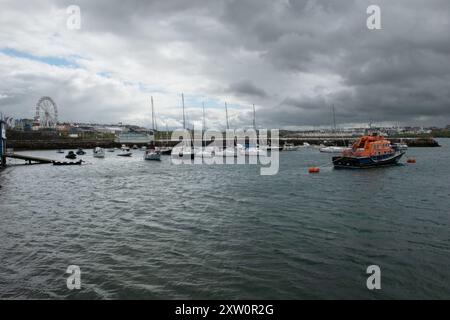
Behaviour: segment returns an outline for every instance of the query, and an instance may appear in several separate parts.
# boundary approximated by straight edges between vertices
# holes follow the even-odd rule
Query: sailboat
[[[167,122],[166,124],[166,131],[165,135],[166,141],[166,146],[161,148],[161,150],[160,150],[162,155],[171,155],[172,151],[172,149],[173,148],[169,147],[169,132]]]
[[[219,151],[215,152],[215,155],[221,157],[237,157],[237,148],[235,147],[227,147]],[[226,125],[226,129],[229,130],[230,128],[229,124],[228,109],[227,103],[225,101],[225,107]]]
[[[206,142],[203,140],[205,129],[206,131],[206,125],[205,108],[204,101],[202,104],[203,111],[202,116],[202,148],[201,146],[199,150],[196,150],[195,155],[197,157],[207,158],[211,158],[215,156],[215,151],[216,151],[214,147],[210,147],[206,146]]]
[[[189,158],[193,159],[195,154],[192,149],[192,141],[183,141],[183,145],[173,148],[171,154],[176,156],[180,158]],[[185,131],[186,129],[186,123],[185,104],[184,95],[182,92],[182,100],[183,120],[183,127]]]
[[[243,146],[239,144],[238,143],[237,148],[238,152],[242,155],[249,156],[258,156],[262,154],[263,150],[261,150],[258,144],[254,145],[249,145]],[[258,132],[256,126],[256,114],[255,105],[253,105],[253,128],[256,133],[258,136]],[[267,150],[271,149],[268,146]]]
[[[161,152],[158,150],[156,148],[153,143],[152,143],[145,152],[144,155],[144,160],[160,161],[161,159]],[[154,108],[154,104],[153,97],[151,97],[152,117],[152,129],[154,133],[155,131],[155,125]]]
[[[325,153],[341,153],[349,149],[350,148],[337,146],[335,145],[336,146],[331,146],[321,147],[319,150],[320,152]],[[333,123],[333,133],[337,133],[336,118],[335,113],[335,109],[334,105],[332,105]]]

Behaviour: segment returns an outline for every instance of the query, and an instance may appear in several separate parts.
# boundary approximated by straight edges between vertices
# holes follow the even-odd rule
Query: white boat
[[[153,149],[149,149],[145,151],[144,158],[145,160],[156,161],[160,161],[161,159],[161,153],[159,150]]]
[[[327,146],[329,147],[323,147],[319,149],[320,152],[325,153],[341,153],[347,150],[349,150],[349,148],[347,147],[331,146]]]
[[[132,152],[130,152],[130,150],[127,146],[123,145],[122,145],[120,153],[117,154],[117,156],[126,157],[130,157],[132,156]]]
[[[103,148],[97,147],[93,150],[93,156],[96,158],[105,158],[105,150]]]
[[[312,146],[308,143],[308,142],[304,142],[302,146],[300,147],[307,148]]]
[[[283,149],[283,151],[297,151],[299,148],[299,146],[295,146],[294,144],[290,143],[285,143]]]
[[[205,148],[200,148],[197,150],[195,150],[195,156],[197,157],[208,158],[212,158],[216,156],[218,151],[217,151],[215,147],[203,147]]]
[[[404,152],[406,152],[408,149],[408,145],[404,143],[400,142],[401,143],[396,143],[392,144],[392,147],[397,150]]]
[[[238,153],[237,152],[237,148],[224,148],[226,149],[219,150],[215,152],[215,156],[218,157],[237,157]]]
[[[260,146],[253,146],[245,147],[239,144],[238,143],[237,147],[239,154],[245,156],[257,156],[261,155],[265,153],[266,152],[258,147]]]

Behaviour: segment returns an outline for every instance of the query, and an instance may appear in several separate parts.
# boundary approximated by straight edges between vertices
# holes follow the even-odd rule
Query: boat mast
[[[205,114],[205,106],[203,101],[202,105],[203,109],[203,121],[202,123],[203,131],[207,130],[206,129],[206,125]]]
[[[335,109],[334,104],[332,105],[333,121],[333,128],[335,134],[337,128],[336,126],[336,122]]]
[[[166,122],[165,126],[166,124],[166,146],[170,145],[169,144],[169,132],[167,122]]]
[[[226,101],[225,103],[226,119],[226,128],[228,131],[229,127],[229,123],[228,114],[228,109]]]
[[[155,131],[154,113],[154,103],[152,95],[151,97],[151,103],[152,119],[152,130]]]
[[[253,127],[256,132],[256,115],[255,106],[253,103]]]
[[[185,106],[184,95],[182,92],[182,100],[183,116],[183,128],[186,129],[186,125],[185,110]]]

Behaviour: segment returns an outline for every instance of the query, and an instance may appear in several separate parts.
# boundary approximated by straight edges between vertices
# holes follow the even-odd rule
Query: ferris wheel
[[[53,128],[57,126],[58,120],[58,112],[56,103],[49,97],[45,96],[45,97],[40,98],[36,105],[36,109],[35,122],[38,123],[40,127],[47,128]]]

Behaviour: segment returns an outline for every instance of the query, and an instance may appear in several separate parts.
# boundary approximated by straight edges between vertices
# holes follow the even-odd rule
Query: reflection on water
[[[410,149],[409,154],[417,158],[418,164],[381,169],[358,171],[340,171],[324,168],[319,175],[308,175],[308,166],[327,163],[331,156],[312,150],[280,153],[280,173],[275,176],[260,176],[258,166],[174,166],[167,157],[161,163],[142,160],[142,152],[136,151],[132,158],[121,158],[109,153],[106,159],[93,159],[91,150],[84,158],[88,163],[82,167],[24,166],[10,168],[0,174],[0,298],[167,298],[226,299],[379,298],[450,298],[450,257],[449,208],[450,142],[442,139],[443,149]],[[366,267],[373,264],[380,265],[382,272],[382,291],[372,292],[366,289]],[[69,291],[66,287],[66,270],[69,265],[79,265],[82,273],[82,291]],[[64,158],[53,150],[26,153],[54,158]]]

